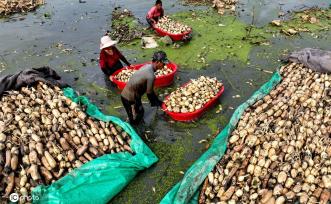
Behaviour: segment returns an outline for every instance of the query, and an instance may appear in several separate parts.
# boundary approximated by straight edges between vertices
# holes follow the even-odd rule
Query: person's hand
[[[152,102],[151,105],[153,107],[161,107],[163,102],[159,100]]]
[[[153,102],[152,104],[151,102],[151,107],[158,107],[157,103]]]
[[[159,107],[161,107],[163,103],[161,100],[158,100],[156,105]]]

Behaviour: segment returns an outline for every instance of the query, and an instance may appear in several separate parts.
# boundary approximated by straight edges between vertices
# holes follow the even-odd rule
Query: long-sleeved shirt
[[[118,49],[114,46],[111,47],[113,53],[112,55],[108,55],[103,48],[103,50],[101,50],[100,55],[99,64],[101,69],[110,69],[120,60],[121,60],[127,64],[128,64],[128,61],[126,59]]]
[[[156,6],[153,6],[148,12],[146,18],[150,19],[154,18],[153,19],[161,17],[163,17],[164,13],[164,12],[163,8],[159,9],[158,10]]]
[[[129,101],[133,102],[140,99],[145,93],[149,94],[154,93],[154,82],[155,78],[153,66],[152,64],[146,64],[132,75],[130,79],[127,83],[121,94],[121,96]]]

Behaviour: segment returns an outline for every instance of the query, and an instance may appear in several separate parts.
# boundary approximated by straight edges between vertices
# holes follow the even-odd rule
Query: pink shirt
[[[156,6],[153,6],[149,11],[147,14],[147,17],[148,19],[155,18],[163,16],[164,11],[163,8],[159,9],[156,8]]]

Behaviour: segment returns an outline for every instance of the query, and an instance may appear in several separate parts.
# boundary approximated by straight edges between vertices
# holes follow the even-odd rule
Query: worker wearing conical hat
[[[118,41],[113,40],[109,37],[107,32],[107,34],[101,38],[100,49],[101,50],[100,55],[99,64],[102,71],[103,71],[105,75],[109,76],[113,74],[116,71],[122,68],[123,68],[123,63],[122,65],[121,61],[125,63],[128,67],[129,66],[131,65],[123,55],[115,46],[118,42]]]

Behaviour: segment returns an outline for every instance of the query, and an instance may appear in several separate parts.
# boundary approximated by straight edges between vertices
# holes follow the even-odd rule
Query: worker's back
[[[147,92],[147,93],[151,93],[152,90],[153,92],[153,86],[155,78],[154,72],[152,64],[146,64],[132,75],[130,79],[123,90],[121,94],[123,98],[127,99],[129,101],[135,101],[136,99],[140,99],[143,94]]]

